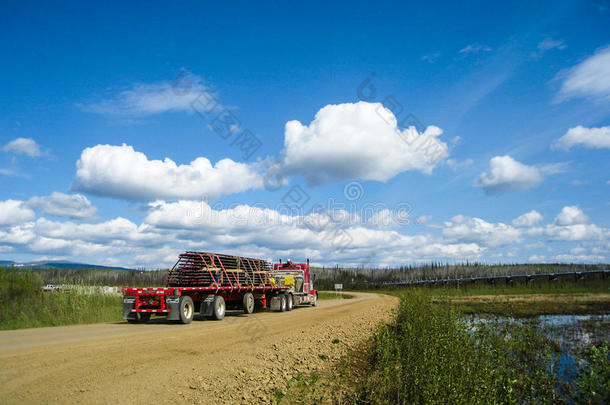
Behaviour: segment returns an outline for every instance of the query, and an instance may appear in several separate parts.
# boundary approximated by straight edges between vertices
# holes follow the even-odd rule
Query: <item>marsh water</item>
[[[466,324],[474,331],[482,323],[496,322],[501,325],[508,323],[517,323],[521,325],[534,327],[551,339],[557,346],[559,354],[559,367],[556,372],[560,380],[567,381],[573,379],[577,371],[578,363],[582,356],[583,351],[590,346],[597,346],[610,340],[610,314],[597,315],[545,315],[529,318],[498,317],[480,316],[482,315],[466,317]]]

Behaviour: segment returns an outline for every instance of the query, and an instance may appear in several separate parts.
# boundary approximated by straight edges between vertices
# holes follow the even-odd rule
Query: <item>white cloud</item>
[[[307,126],[295,120],[286,123],[283,156],[284,173],[288,175],[304,175],[310,184],[317,184],[329,181],[339,181],[356,178],[370,180],[385,181],[404,171],[414,170],[429,174],[433,171],[437,163],[448,155],[448,146],[437,138],[443,133],[439,127],[430,126],[421,134],[413,127],[400,130],[396,118],[392,112],[379,103],[358,102],[335,105],[328,105],[318,111],[313,121]]]
[[[581,126],[576,126],[578,127],[571,128],[560,138],[551,145],[553,149],[569,150],[572,146],[581,146],[589,148],[595,148],[599,149],[606,148],[610,148],[610,126],[606,126],[597,128],[588,128]]]
[[[10,244],[21,245],[31,243],[36,237],[34,230],[34,222],[26,222],[10,227],[6,231],[0,230],[0,239],[1,243]]]
[[[470,158],[465,159],[464,161],[459,161],[455,159],[450,158],[445,161],[445,163],[448,167],[454,171],[456,171],[464,168],[469,167],[474,163],[474,160]]]
[[[531,238],[525,248],[543,250],[531,252],[541,258],[551,241],[541,240],[541,236],[562,243],[561,255],[549,256],[547,260],[564,261],[585,261],[593,255],[604,257],[609,250],[610,231],[590,223],[578,207],[564,207],[552,224],[538,228],[541,214],[531,211],[515,219],[512,225],[489,222],[482,219],[459,215],[444,224],[441,235],[435,236],[426,233],[410,235],[381,227],[367,214],[337,210],[331,213],[321,212],[306,214],[243,204],[222,208],[219,203],[212,207],[205,202],[189,201],[166,202],[158,201],[149,204],[147,216],[139,225],[128,219],[120,217],[96,223],[78,223],[71,221],[54,221],[43,218],[32,221],[33,213],[21,218],[22,223],[0,228],[0,251],[24,254],[70,257],[74,260],[135,266],[145,265],[154,268],[170,265],[180,251],[191,249],[234,253],[270,259],[280,257],[310,257],[314,263],[341,263],[347,265],[392,265],[436,260],[459,261],[513,256],[522,239]],[[382,210],[379,215],[380,220],[392,219],[393,212]],[[563,247],[569,242],[579,242],[577,248]],[[501,249],[505,246],[511,246],[507,252]],[[566,252],[575,257],[562,256]]]
[[[520,216],[514,219],[512,223],[515,227],[524,228],[529,228],[534,226],[538,224],[543,218],[541,214],[535,210],[533,210]]]
[[[545,227],[545,234],[554,240],[572,241],[593,240],[601,239],[608,236],[608,232],[594,224],[578,224],[562,226],[552,224]]]
[[[565,206],[555,219],[557,224],[562,226],[580,224],[584,224],[588,223],[588,218],[581,209],[577,206]]]
[[[135,200],[216,198],[221,195],[231,194],[262,187],[263,181],[256,164],[250,165],[227,159],[220,160],[214,165],[206,158],[200,157],[185,165],[178,165],[168,157],[163,160],[149,160],[145,154],[135,151],[132,146],[123,144],[122,146],[100,145],[84,149],[77,163],[76,177],[71,189],[98,195]]]
[[[31,220],[35,218],[35,213],[31,209],[24,205],[22,201],[8,199],[10,200],[0,201],[0,226],[9,226],[23,223]]]
[[[142,245],[147,246],[159,244],[163,242],[163,236],[145,224],[139,226],[127,219],[118,216],[117,218],[103,222],[78,224],[70,221],[65,222],[51,221],[44,218],[39,218],[35,224],[35,230],[37,235],[49,238],[68,240],[77,240],[96,243],[116,244],[121,241],[137,245]]]
[[[507,245],[520,241],[521,236],[520,231],[507,224],[501,223],[490,223],[478,218],[469,217],[461,215],[457,215],[448,222],[446,222],[443,231],[443,236],[453,241],[477,243],[483,246],[496,247]]]
[[[207,87],[202,84],[202,79],[196,75],[188,73],[180,76],[173,82],[166,81],[149,84],[137,83],[129,89],[119,92],[116,96],[102,101],[79,105],[84,111],[106,115],[129,116],[144,116],[174,111],[192,111],[192,102],[198,97],[203,96],[208,100],[213,101],[198,104],[199,108],[204,105],[207,111],[221,107],[216,101],[214,96]]]
[[[488,46],[481,45],[478,43],[468,44],[465,48],[460,49],[458,53],[466,55],[471,54],[476,54],[482,52],[488,52],[492,50],[492,48]]]
[[[541,170],[533,166],[529,166],[519,162],[507,155],[493,157],[490,161],[490,167],[487,172],[482,173],[475,184],[478,187],[483,188],[488,195],[498,194],[508,191],[522,191],[530,189],[537,186],[543,182],[544,178]]]
[[[94,217],[97,210],[85,196],[78,194],[66,194],[58,192],[54,192],[48,196],[43,196],[33,197],[27,202],[27,206],[39,210],[45,214],[50,215],[75,219],[89,219]]]
[[[537,43],[537,50],[531,53],[531,56],[536,59],[541,57],[545,53],[549,51],[554,49],[558,50],[562,50],[566,48],[566,46],[563,41],[559,40],[555,40],[551,38],[547,38]]]
[[[252,248],[271,253],[275,256],[281,253],[293,255],[306,254],[318,262],[338,261],[357,264],[372,253],[376,253],[389,263],[428,260],[435,258],[455,259],[460,258],[477,257],[486,250],[475,243],[454,243],[436,239],[428,235],[409,236],[390,230],[377,229],[377,223],[371,228],[360,215],[343,213],[298,215],[284,214],[272,209],[242,205],[224,209],[214,209],[204,202],[182,201],[171,203],[159,201],[150,205],[151,209],[144,223],[161,230],[161,234],[174,234],[181,239],[202,241],[222,250],[237,251],[247,251]]]
[[[559,100],[565,100],[577,97],[610,98],[610,46],[601,49],[568,71],[559,91]]]
[[[4,145],[2,149],[3,151],[18,154],[23,154],[32,157],[37,157],[42,155],[42,153],[39,146],[33,139],[20,137],[13,140]]]
[[[564,173],[568,171],[570,166],[569,162],[559,162],[555,163],[547,164],[543,165],[539,165],[538,167],[541,173],[545,176],[557,174]]]
[[[560,40],[555,40],[551,38],[546,38],[537,44],[537,46],[538,50],[543,51],[551,50],[552,49],[556,49],[561,50],[566,48],[565,44]]]
[[[610,233],[607,229],[601,228],[594,224],[589,224],[589,219],[578,206],[567,206],[562,208],[561,212],[556,217],[554,223],[546,226],[544,230],[545,234],[554,240],[572,241],[593,240],[601,240],[609,237]]]

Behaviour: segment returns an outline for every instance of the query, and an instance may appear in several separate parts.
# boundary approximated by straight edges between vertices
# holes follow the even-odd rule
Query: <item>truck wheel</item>
[[[286,311],[287,304],[287,300],[285,295],[283,294],[281,295],[280,296],[280,312],[282,312]]]
[[[313,300],[311,304],[313,307],[317,306],[318,294],[316,293]]]
[[[188,296],[181,296],[179,303],[180,321],[184,324],[188,324],[192,321],[194,313],[194,304],[192,298]]]
[[[217,296],[214,298],[213,305],[213,315],[216,320],[221,320],[224,318],[226,310],[226,306],[224,298],[221,296]]]
[[[248,293],[244,294],[243,299],[243,307],[244,313],[249,314],[253,313],[254,311],[254,306],[255,302],[253,294],[248,292]]]
[[[293,295],[290,294],[286,296],[286,309],[287,311],[291,311],[293,309],[294,303]]]

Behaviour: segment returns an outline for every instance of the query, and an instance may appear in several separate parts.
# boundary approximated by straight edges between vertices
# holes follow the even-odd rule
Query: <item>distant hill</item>
[[[56,260],[58,261],[41,261],[20,263],[8,260],[0,260],[0,266],[9,266],[13,265],[17,268],[42,270],[47,269],[79,269],[83,268],[98,269],[104,269],[128,271],[133,269],[123,267],[98,265]]]

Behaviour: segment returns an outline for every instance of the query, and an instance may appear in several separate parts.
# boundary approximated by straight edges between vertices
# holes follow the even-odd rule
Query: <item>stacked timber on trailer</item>
[[[269,262],[259,259],[203,252],[188,251],[179,255],[179,259],[172,269],[168,272],[166,285],[170,287],[231,287],[254,286],[264,286],[269,285],[269,273],[272,268]]]

